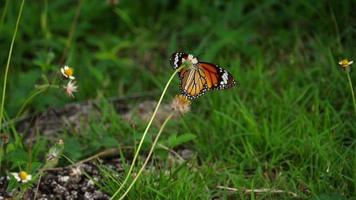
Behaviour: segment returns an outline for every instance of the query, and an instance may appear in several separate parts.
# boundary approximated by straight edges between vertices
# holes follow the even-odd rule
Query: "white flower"
[[[190,54],[188,55],[188,59],[193,65],[194,63],[194,65],[198,63],[197,57],[196,59],[192,54]]]
[[[31,180],[32,179],[32,175],[28,174],[26,173],[28,172],[22,171],[21,171],[17,173],[11,173],[12,176],[19,182],[25,183]]]
[[[74,94],[73,93],[78,91],[77,88],[78,90],[78,85],[77,87],[75,81],[69,81],[67,85],[63,87],[65,88],[63,89],[65,89],[68,96],[74,98]]]
[[[339,65],[343,67],[348,67],[353,64],[353,61],[352,60],[344,59],[340,61],[339,60]]]
[[[73,68],[69,67],[67,65],[65,66],[64,67],[60,69],[62,74],[65,78],[70,78],[68,79],[74,80],[75,78],[73,75],[74,71]]]
[[[191,54],[189,54],[186,58],[182,58],[182,63],[185,67],[190,68],[195,68],[195,67],[198,63],[198,59]]]

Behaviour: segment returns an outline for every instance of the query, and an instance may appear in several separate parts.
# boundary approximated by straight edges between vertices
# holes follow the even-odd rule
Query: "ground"
[[[264,1],[191,1],[181,0],[167,1],[159,0],[140,2],[124,1],[51,1],[25,1],[10,63],[6,96],[3,132],[10,136],[7,152],[1,151],[1,174],[4,178],[11,172],[22,169],[36,175],[45,161],[45,155],[58,139],[64,140],[63,156],[55,167],[64,171],[47,171],[39,185],[41,190],[53,181],[60,188],[65,185],[63,181],[72,168],[67,166],[114,148],[119,153],[101,158],[104,162],[99,165],[95,159],[85,164],[83,168],[97,168],[102,180],[87,190],[93,196],[97,190],[102,195],[112,196],[117,190],[129,167],[148,120],[169,78],[174,71],[169,63],[170,55],[175,52],[187,52],[197,56],[199,60],[214,63],[227,69],[236,79],[237,85],[231,89],[208,92],[190,103],[190,111],[169,121],[145,170],[128,195],[128,199],[353,199],[356,195],[355,145],[356,123],[348,74],[355,88],[356,74],[353,65],[350,72],[341,69],[338,63],[342,58],[355,59],[354,47],[356,35],[355,28],[354,1],[303,1],[281,2],[272,0]],[[3,12],[0,23],[1,73],[3,78],[9,50],[21,2],[7,0],[0,7]],[[179,93],[179,78],[175,77],[163,99],[163,106],[148,133],[138,160],[140,166],[148,155],[149,149],[163,122],[170,113],[171,100]],[[30,100],[18,117],[16,113],[41,84],[67,81],[60,78],[60,68],[65,65],[73,67],[79,89],[74,98],[69,98],[62,89],[62,85],[58,88],[51,88]],[[67,181],[78,183],[79,187],[85,186],[93,175],[89,169],[89,177],[81,175],[79,180],[71,177]],[[33,195],[38,178],[25,194]],[[117,167],[112,170],[105,162]],[[138,166],[129,180],[135,177]]]

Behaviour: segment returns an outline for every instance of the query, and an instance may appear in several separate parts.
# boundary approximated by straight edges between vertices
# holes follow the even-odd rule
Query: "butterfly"
[[[207,91],[215,90],[219,90],[233,87],[236,83],[232,75],[226,69],[222,68],[217,65],[205,62],[199,62],[197,58],[190,54],[179,52],[177,52],[172,54],[170,61],[172,66],[176,71],[180,66],[185,65],[178,73],[180,81],[180,90],[182,94],[191,100],[196,98],[202,95]]]

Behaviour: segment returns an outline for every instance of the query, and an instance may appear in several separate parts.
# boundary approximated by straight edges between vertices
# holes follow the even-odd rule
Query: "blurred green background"
[[[282,188],[296,192],[304,198],[327,199],[344,199],[356,196],[355,142],[356,125],[350,91],[346,76],[337,63],[342,58],[355,59],[356,29],[355,0],[333,1],[288,1],[268,0],[264,1],[230,0],[175,0],[171,1],[159,0],[144,1],[64,0],[27,0],[25,5],[12,57],[5,109],[12,116],[30,94],[36,84],[40,83],[42,74],[52,76],[65,64],[74,68],[80,90],[74,100],[70,100],[57,90],[51,91],[31,102],[30,110],[38,111],[53,107],[60,107],[71,101],[80,101],[100,97],[124,96],[153,91],[160,93],[173,70],[169,65],[169,57],[173,52],[180,51],[194,54],[201,60],[218,64],[229,70],[238,82],[238,86],[230,90],[208,93],[192,103],[193,110],[182,123],[177,123],[169,129],[175,133],[188,132],[197,136],[189,145],[197,154],[204,182],[196,172],[183,174],[182,183],[197,183],[197,188],[186,188],[180,185],[184,195],[192,195],[196,198],[208,198],[222,192],[214,186],[221,185],[246,188],[257,187]],[[1,1],[0,54],[2,76],[20,4],[19,0]],[[158,187],[162,193],[182,197],[173,188],[179,187],[168,181],[172,188]],[[178,92],[178,77],[168,91],[170,98]],[[356,72],[350,71],[351,79],[356,83]],[[68,36],[73,29],[72,41],[68,42]],[[274,178],[267,176],[267,171],[276,174]],[[151,195],[144,198],[153,198],[155,193]],[[261,198],[275,198],[274,195]],[[227,199],[229,194],[223,193]]]
[[[78,95],[79,100],[96,97],[99,91],[107,96],[118,96],[161,88],[172,71],[168,61],[172,52],[181,51],[192,53],[202,60],[218,63],[233,72],[244,71],[256,66],[256,62],[263,62],[265,70],[288,70],[292,68],[299,71],[315,68],[314,62],[322,64],[326,75],[328,67],[326,63],[330,57],[337,59],[352,56],[348,50],[355,46],[355,18],[352,14],[353,1],[300,1],[296,2],[264,1],[210,1],[206,2],[194,1],[170,1],[156,0],[145,2],[118,1],[117,5],[113,5],[106,1],[83,1],[71,44],[64,60],[61,60],[74,17],[78,7],[78,1],[44,1],[26,1],[20,28],[17,37],[11,66],[7,110],[11,113],[13,109],[20,105],[40,78],[41,74],[57,72],[64,63],[74,67],[81,91]],[[20,3],[19,1],[8,1],[8,11],[4,17],[0,37],[2,49],[1,54],[1,65],[4,66]],[[45,95],[35,101],[34,106],[55,105],[63,104],[62,95]],[[317,82],[326,77],[316,75],[313,82]],[[237,80],[245,74],[234,74]],[[241,82],[241,87],[247,85]]]

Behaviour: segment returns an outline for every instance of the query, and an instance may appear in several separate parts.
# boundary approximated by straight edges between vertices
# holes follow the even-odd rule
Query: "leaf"
[[[105,147],[116,147],[118,144],[117,140],[116,139],[116,138],[109,136],[104,136],[106,137],[102,138],[101,145]]]
[[[187,133],[185,134],[184,134],[177,136],[177,134],[174,134],[169,137],[167,141],[167,146],[170,148],[174,148],[178,146],[193,140],[197,137],[193,134]]]
[[[79,141],[75,138],[71,139],[65,140],[64,147],[64,154],[70,158],[70,159],[75,161],[79,159],[80,158],[82,154],[82,150],[81,148],[82,146]]]
[[[6,157],[8,158],[8,162],[9,160],[13,165],[14,166],[22,165],[23,164],[27,164],[28,162],[28,153],[26,152],[22,149],[18,148],[13,151],[8,153]]]
[[[43,163],[41,162],[32,162],[32,166],[31,173],[34,173],[38,170],[43,166]]]
[[[13,191],[15,189],[20,186],[19,182],[11,175],[9,175],[10,181],[9,179],[8,185],[6,191],[9,192]]]
[[[345,200],[348,199],[338,194],[319,194],[321,195],[317,195],[313,200]]]

